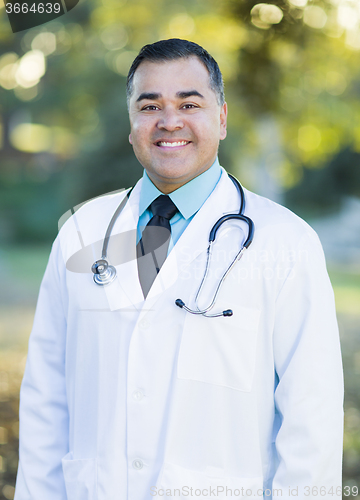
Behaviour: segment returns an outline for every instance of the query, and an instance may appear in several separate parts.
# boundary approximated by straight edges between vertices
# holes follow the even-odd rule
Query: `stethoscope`
[[[210,232],[205,272],[197,293],[195,299],[196,310],[191,309],[180,299],[175,299],[175,304],[179,307],[184,309],[191,314],[200,314],[206,317],[216,317],[223,316],[228,317],[233,315],[233,311],[230,309],[214,314],[207,314],[213,308],[221,287],[224,281],[234,266],[241,258],[246,250],[253,241],[254,231],[254,224],[252,220],[243,214],[245,207],[245,197],[243,189],[238,180],[230,174],[228,174],[237,189],[240,199],[240,208],[238,214],[228,214],[222,217],[215,223]],[[248,225],[248,231],[247,238],[221,278],[215,291],[214,296],[209,306],[204,309],[198,308],[198,300],[207,277],[210,265],[212,252],[217,232],[223,223],[233,219],[243,221]],[[118,217],[125,206],[130,196],[132,189],[130,189],[114,213],[107,229],[104,239],[101,259],[96,261],[92,266],[93,277],[95,284],[103,286],[109,284],[114,281],[116,274],[116,268],[107,262],[107,250],[110,237],[113,227]]]
[[[93,278],[94,282],[98,285],[103,286],[107,285],[114,281],[116,277],[116,271],[115,267],[109,264],[107,260],[107,250],[110,237],[113,227],[118,217],[122,211],[126,204],[129,198],[133,188],[131,188],[123,199],[114,213],[111,219],[109,224],[104,238],[102,250],[101,259],[95,261],[91,268],[92,272],[94,273]]]

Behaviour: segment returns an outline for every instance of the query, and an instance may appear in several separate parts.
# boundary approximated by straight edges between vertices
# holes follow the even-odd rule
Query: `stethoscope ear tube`
[[[244,248],[248,248],[252,242],[253,241],[254,231],[255,230],[253,221],[248,217],[244,215],[242,215],[244,221],[247,222],[248,226],[248,235],[243,245]]]
[[[221,225],[225,222],[232,219],[244,221],[248,226],[248,235],[246,240],[243,246],[247,248],[250,245],[253,238],[254,230],[254,225],[252,220],[246,216],[241,214],[229,214],[220,218],[215,224],[211,230],[209,236],[209,242],[215,242],[216,234]]]
[[[206,314],[205,315],[203,311],[194,311],[187,307],[184,302],[180,299],[176,299],[175,303],[179,308],[183,308],[188,312],[192,313],[193,314],[199,314],[203,315],[207,317],[218,317],[222,316],[229,317],[233,315],[233,311],[231,309],[225,310],[220,313],[212,314]]]

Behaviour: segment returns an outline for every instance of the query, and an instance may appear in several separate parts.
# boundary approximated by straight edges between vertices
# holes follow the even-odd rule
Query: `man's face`
[[[208,169],[216,159],[219,141],[226,137],[226,127],[227,105],[219,106],[216,95],[209,85],[209,73],[201,61],[195,57],[183,58],[172,61],[156,62],[144,61],[136,70],[133,81],[133,91],[129,105],[129,112],[131,131],[129,138],[137,158],[154,184],[164,193],[170,193]]]

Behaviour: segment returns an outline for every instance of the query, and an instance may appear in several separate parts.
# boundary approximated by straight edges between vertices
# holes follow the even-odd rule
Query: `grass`
[[[6,272],[11,274],[16,280],[20,280],[28,284],[32,284],[35,288],[38,288],[45,270],[50,251],[50,245],[33,246],[23,245],[25,246],[3,247],[0,251],[0,261]]]
[[[342,267],[338,266],[333,266],[329,268],[329,275],[334,289],[337,313],[355,315],[360,315],[360,272],[357,270],[352,270],[345,266]]]

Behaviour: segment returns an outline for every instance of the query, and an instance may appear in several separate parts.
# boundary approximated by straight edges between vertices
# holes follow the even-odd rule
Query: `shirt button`
[[[134,469],[139,470],[143,468],[143,461],[140,459],[135,459],[132,463]]]
[[[150,322],[146,319],[144,319],[140,321],[139,326],[142,329],[148,329],[150,325]]]
[[[144,394],[140,389],[133,391],[133,399],[137,401],[141,401],[143,399],[144,395]]]

